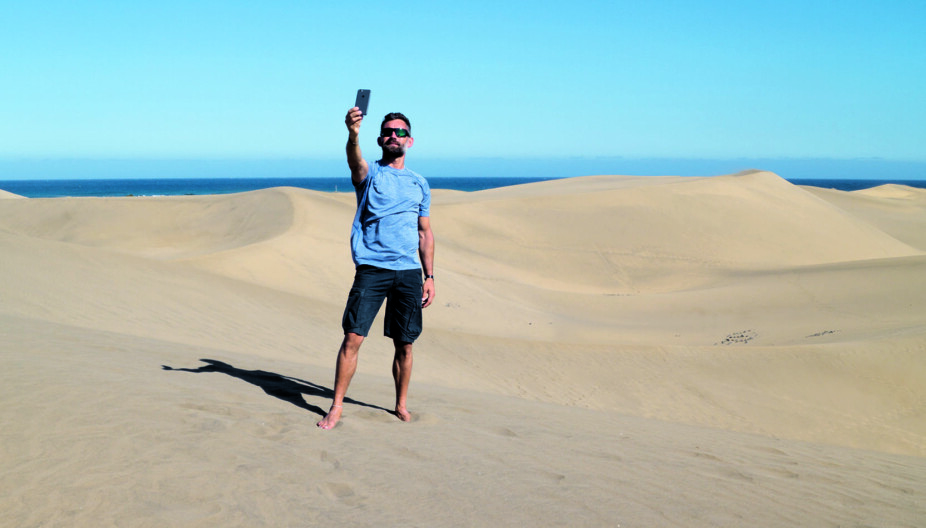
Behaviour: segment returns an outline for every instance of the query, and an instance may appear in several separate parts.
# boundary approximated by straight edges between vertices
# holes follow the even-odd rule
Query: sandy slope
[[[412,392],[413,424],[401,424],[387,412],[391,399],[389,342],[375,337],[367,341],[342,425],[327,434],[313,427],[329,400],[340,314],[352,274],[347,240],[354,196],[284,188],[235,195],[150,198],[13,199],[0,201],[0,397],[4,407],[0,447],[0,526],[307,526],[320,524],[442,526],[561,525],[640,526],[918,526],[926,514],[926,237],[926,191],[898,186],[848,193],[793,186],[769,172],[708,178],[601,176],[540,183],[473,193],[435,191],[432,222],[437,240],[438,303],[426,312],[427,331],[419,343]]]
[[[924,190],[901,185],[889,184],[870,189],[852,192],[842,192],[829,189],[807,188],[808,191],[850,212],[858,218],[890,234],[897,239],[921,249],[926,247],[926,197]]]

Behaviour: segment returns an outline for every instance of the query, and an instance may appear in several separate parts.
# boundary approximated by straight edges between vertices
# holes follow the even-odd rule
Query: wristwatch
[[[428,275],[425,275],[425,280],[430,279],[434,280],[434,275],[432,274]]]

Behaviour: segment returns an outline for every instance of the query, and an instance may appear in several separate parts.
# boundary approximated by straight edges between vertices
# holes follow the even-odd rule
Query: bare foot
[[[336,426],[340,419],[342,411],[342,405],[333,404],[328,413],[322,420],[317,423],[317,426],[322,429],[327,430],[334,428]]]
[[[411,415],[404,406],[401,407],[397,406],[395,410],[395,415],[401,420],[407,422],[411,420]]]

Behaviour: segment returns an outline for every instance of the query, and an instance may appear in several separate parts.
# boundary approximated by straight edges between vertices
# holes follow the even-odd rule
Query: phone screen
[[[370,95],[370,90],[366,89],[361,89],[357,91],[357,96],[355,106],[359,108],[364,116],[367,114],[368,107]]]

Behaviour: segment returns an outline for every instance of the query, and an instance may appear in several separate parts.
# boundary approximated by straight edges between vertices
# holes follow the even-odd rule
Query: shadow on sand
[[[241,370],[221,361],[209,359],[201,359],[206,365],[195,369],[191,368],[175,368],[165,365],[161,365],[163,370],[199,373],[216,372],[240,379],[260,388],[267,394],[324,417],[327,411],[315,405],[311,405],[305,401],[304,396],[327,398],[333,398],[333,390],[311,382],[274,373],[260,370]],[[345,403],[382,410],[391,413],[389,409],[348,398],[344,398]]]

